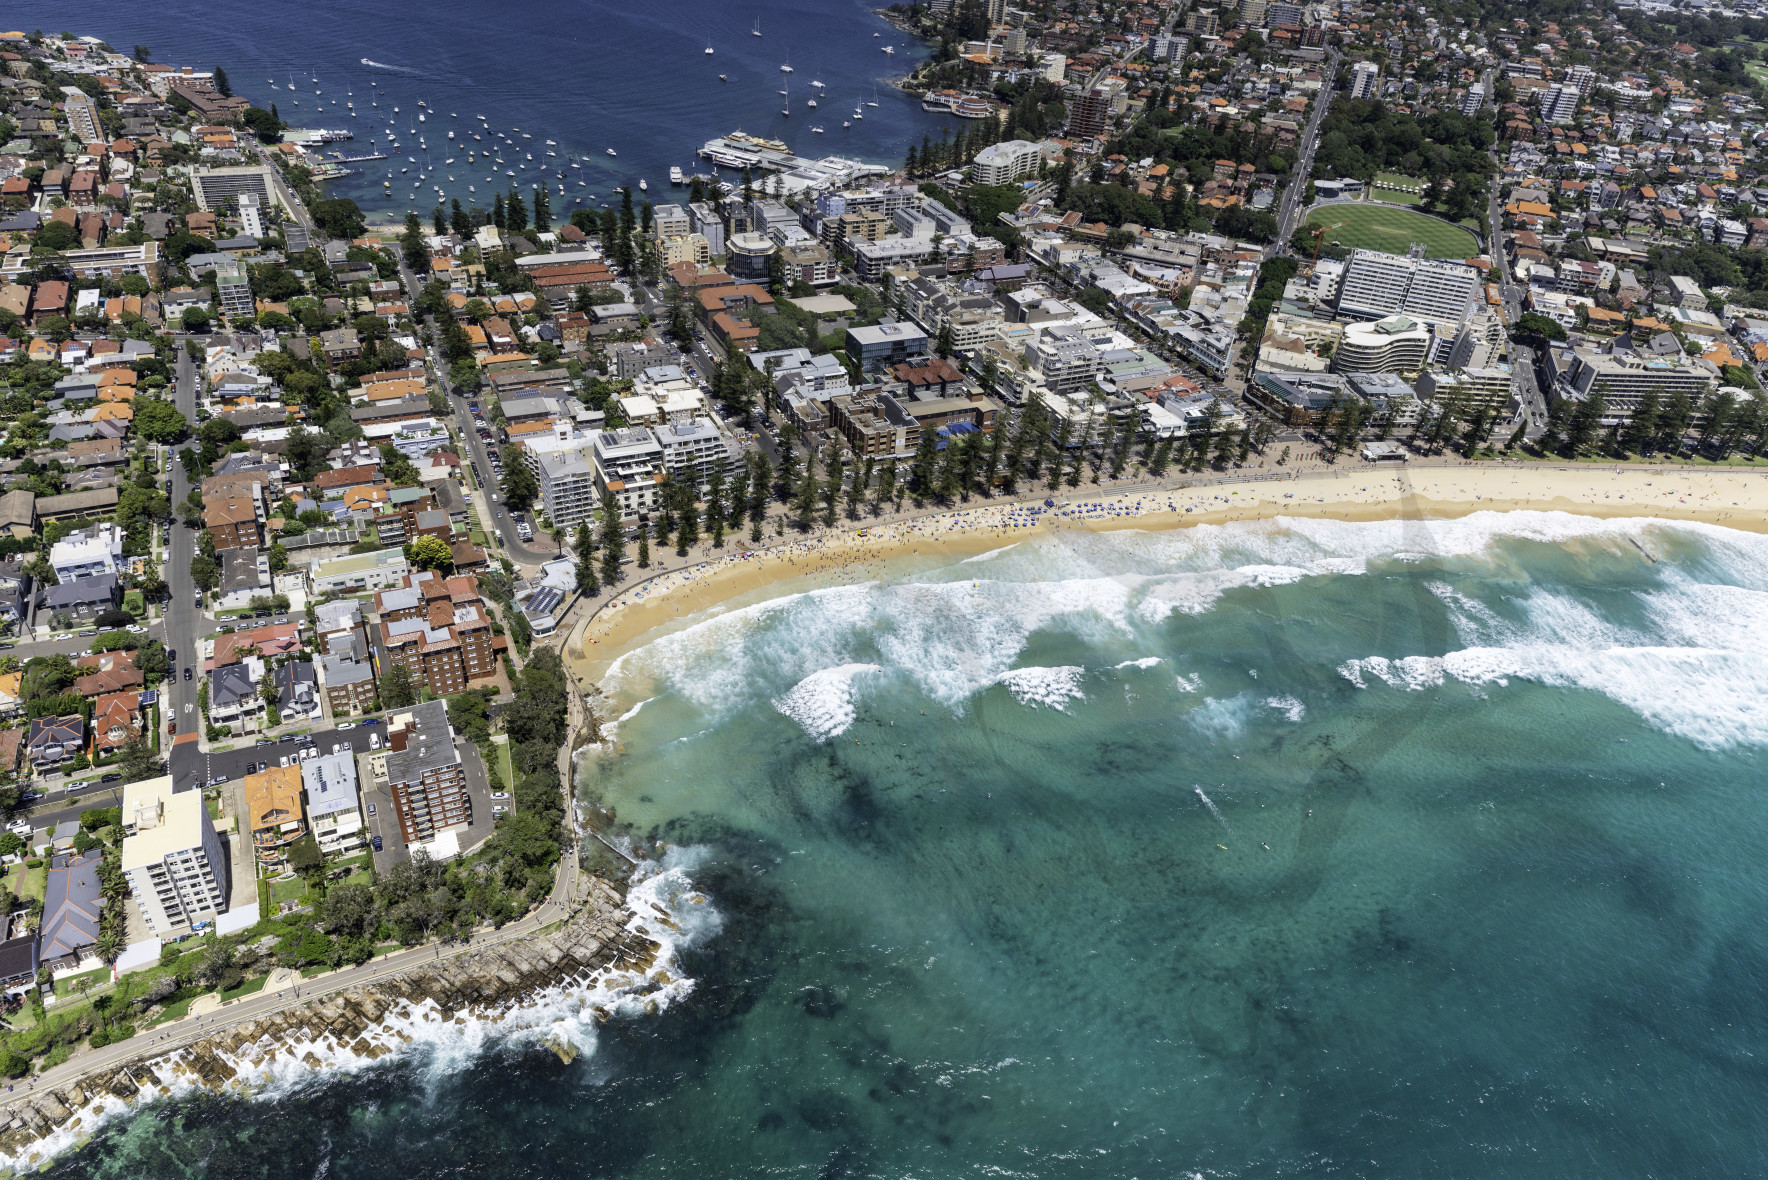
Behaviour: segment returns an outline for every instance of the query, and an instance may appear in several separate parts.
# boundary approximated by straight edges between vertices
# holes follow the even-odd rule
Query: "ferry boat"
[[[671,166],[669,173],[670,184],[679,186],[684,183],[683,173],[679,166]]]

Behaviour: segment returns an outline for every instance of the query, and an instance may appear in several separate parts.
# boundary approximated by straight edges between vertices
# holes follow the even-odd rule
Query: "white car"
[[[291,765],[291,758],[287,755],[282,755],[279,760],[279,767],[286,768]]]
[[[356,727],[357,723],[353,721],[341,723],[336,726],[339,731],[352,729]]]
[[[370,746],[371,750],[379,750],[382,744],[380,736],[378,732],[371,734]]]
[[[489,797],[495,800],[507,800],[510,796],[508,792],[491,792]]]
[[[126,627],[127,632],[133,634],[146,634],[149,629],[145,626],[137,624]]]
[[[332,754],[336,755],[342,752],[347,747],[347,743],[334,743],[332,747]]]

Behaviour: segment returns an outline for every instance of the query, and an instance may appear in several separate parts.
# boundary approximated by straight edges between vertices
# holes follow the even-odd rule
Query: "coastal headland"
[[[566,664],[579,685],[599,685],[614,660],[663,626],[724,603],[869,577],[888,563],[920,558],[943,563],[1063,530],[1171,529],[1291,517],[1359,521],[1452,519],[1478,512],[1557,511],[1608,518],[1636,517],[1699,522],[1768,533],[1768,472],[1731,468],[1679,468],[1651,465],[1456,463],[1304,471],[1212,480],[1195,476],[1163,483],[1029,490],[935,514],[845,522],[838,528],[772,538],[759,548],[736,542],[728,556],[667,569],[624,590],[578,622],[562,647]]]
[[[423,963],[380,979],[325,995],[161,1049],[148,1049],[121,1062],[87,1072],[57,1086],[8,1094],[0,1109],[0,1155],[15,1171],[38,1167],[94,1132],[104,1119],[142,1102],[194,1087],[250,1092],[280,1060],[319,1070],[329,1059],[377,1060],[414,1040],[408,1028],[454,1024],[519,1011],[543,990],[577,982],[635,995],[660,982],[650,978],[661,946],[636,928],[635,915],[620,892],[604,881],[591,878],[584,904],[566,921],[546,933]],[[576,1050],[562,1041],[551,1045],[567,1061]],[[597,1021],[611,1018],[605,1008],[593,1011]]]

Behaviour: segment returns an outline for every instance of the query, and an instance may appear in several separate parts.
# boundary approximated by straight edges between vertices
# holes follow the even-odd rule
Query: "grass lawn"
[[[1374,178],[1370,194],[1373,199],[1394,203],[1414,205],[1420,203],[1424,184],[1421,179],[1396,173],[1378,172]]]
[[[179,1000],[165,1007],[159,1017],[155,1019],[149,1027],[185,1017],[193,1000],[198,997]]]
[[[508,790],[514,779],[513,766],[509,741],[493,741],[497,752],[497,762],[505,790]]]
[[[8,874],[16,894],[21,900],[33,898],[41,902],[45,896],[48,867],[47,861],[35,868],[24,868],[20,873]]]
[[[253,994],[262,990],[267,982],[268,976],[264,975],[247,980],[235,988],[224,990],[220,994],[224,1002],[229,1001]]]
[[[109,968],[101,967],[87,972],[61,978],[54,980],[54,992],[59,998],[74,994],[73,984],[77,981],[83,979],[91,981],[87,989],[90,990],[102,982],[108,981]]]
[[[1404,255],[1414,242],[1422,243],[1426,257],[1460,259],[1472,256],[1478,249],[1477,241],[1471,233],[1440,219],[1399,209],[1360,205],[1332,205],[1314,210],[1309,216],[1309,223],[1335,227],[1328,230],[1325,240],[1348,248],[1363,248]]]
[[[306,882],[298,876],[290,880],[284,881],[269,879],[271,901],[273,905],[291,901],[298,901],[306,894]]]

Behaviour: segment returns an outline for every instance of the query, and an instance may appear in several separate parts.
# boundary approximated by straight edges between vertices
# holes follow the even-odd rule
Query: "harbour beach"
[[[1638,465],[1572,466],[1470,464],[1298,471],[1292,477],[1266,475],[1252,479],[1194,480],[1108,490],[1095,486],[1032,492],[930,515],[849,521],[835,528],[775,538],[757,548],[742,541],[628,587],[578,622],[564,643],[563,657],[580,686],[599,684],[615,660],[662,628],[716,607],[742,605],[797,591],[865,580],[920,560],[939,565],[1063,529],[1154,531],[1291,517],[1355,521],[1456,519],[1478,512],[1555,511],[1608,519],[1635,517],[1708,523],[1753,532],[1768,532],[1768,473],[1746,469],[1696,469]]]

